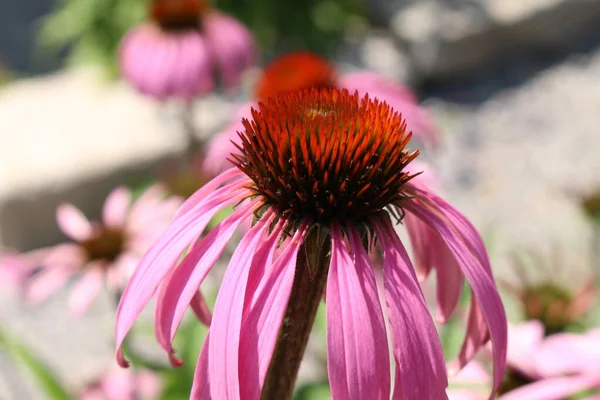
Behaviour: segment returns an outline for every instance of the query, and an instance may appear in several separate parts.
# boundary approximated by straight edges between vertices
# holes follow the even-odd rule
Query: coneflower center
[[[574,317],[571,312],[571,308],[573,301],[571,294],[566,290],[552,283],[545,283],[534,287],[526,288],[522,294],[522,301],[527,319],[536,319],[543,323],[547,335],[564,331],[568,325],[574,322]]]
[[[96,260],[100,260],[112,262],[116,260],[123,250],[124,240],[124,233],[119,230],[104,228],[91,238],[81,243],[82,246],[87,253],[89,260],[93,261]]]
[[[243,120],[245,132],[240,133],[239,154],[233,156],[238,167],[252,179],[254,191],[269,205],[288,218],[318,223],[341,222],[363,222],[387,207],[400,207],[401,200],[407,198],[402,186],[414,176],[409,174],[404,167],[419,154],[408,152],[405,147],[411,137],[402,118],[387,105],[367,98],[359,99],[357,94],[351,95],[345,90],[329,89],[308,89],[301,91],[284,93],[259,105],[259,109],[252,112],[253,121]]]
[[[153,0],[150,10],[150,16],[160,27],[166,30],[175,31],[193,29],[199,29],[200,25],[200,16],[209,8],[204,0]]]
[[[318,56],[308,52],[295,52],[279,58],[266,67],[256,89],[257,98],[264,101],[280,92],[290,91],[313,88],[332,88],[336,86],[335,68],[328,61]]]

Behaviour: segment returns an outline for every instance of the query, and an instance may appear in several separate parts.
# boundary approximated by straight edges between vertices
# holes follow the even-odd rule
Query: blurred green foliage
[[[269,57],[279,53],[297,49],[307,49],[323,54],[328,54],[336,45],[345,29],[364,18],[363,8],[360,0],[214,0],[214,6],[240,19],[252,30],[264,54]],[[116,74],[116,54],[120,40],[127,30],[145,18],[148,0],[61,0],[55,11],[44,19],[39,34],[39,42],[42,55],[54,54],[68,48],[70,63],[92,63],[99,64],[112,74]]]
[[[33,378],[48,400],[72,400],[73,398],[59,380],[54,374],[49,367],[36,357],[34,352],[12,337],[5,332],[0,331],[0,348],[3,348],[11,357],[17,366]]]

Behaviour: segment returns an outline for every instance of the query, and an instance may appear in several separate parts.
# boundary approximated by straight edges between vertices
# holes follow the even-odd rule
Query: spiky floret
[[[256,90],[256,95],[259,100],[264,101],[280,92],[298,90],[312,88],[333,88],[336,84],[335,68],[326,60],[312,53],[303,51],[289,53],[279,58],[266,67],[258,84]]]
[[[200,25],[200,16],[209,8],[205,0],[153,0],[150,9],[150,17],[164,29],[169,30],[176,30],[199,29]]]
[[[252,179],[254,192],[281,215],[292,219],[325,224],[336,221],[343,224],[366,222],[370,217],[386,208],[396,210],[401,207],[401,201],[407,197],[402,186],[413,177],[404,168],[418,155],[418,151],[410,152],[405,148],[412,134],[406,132],[406,125],[401,116],[384,103],[366,97],[359,99],[358,94],[336,89],[307,89],[300,91],[283,93],[252,110],[253,121],[243,120],[245,131],[239,134],[241,141],[237,145],[241,155],[233,155],[235,164]]]

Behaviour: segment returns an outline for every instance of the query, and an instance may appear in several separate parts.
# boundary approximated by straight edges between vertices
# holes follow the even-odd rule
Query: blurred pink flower
[[[123,187],[116,188],[107,198],[103,208],[102,221],[90,221],[76,208],[70,204],[63,204],[57,208],[57,221],[60,228],[72,241],[48,249],[40,261],[41,271],[31,279],[27,289],[27,296],[32,303],[41,302],[62,286],[73,276],[79,272],[83,272],[83,276],[73,290],[68,303],[73,313],[80,314],[84,312],[100,290],[105,280],[110,290],[120,291],[131,274],[144,251],[154,242],[168,225],[181,201],[177,198],[165,198],[163,189],[157,186],[153,186],[144,192],[135,203],[131,206],[131,192]]]
[[[357,90],[360,97],[368,94],[373,99],[387,102],[392,108],[401,113],[408,126],[408,130],[412,131],[416,138],[431,146],[438,145],[438,134],[430,115],[419,106],[417,98],[409,89],[399,83],[370,72],[363,72],[344,74],[337,77],[335,69],[328,61],[314,54],[307,52],[293,52],[276,59],[264,69],[262,76],[256,87],[256,100],[245,104],[240,107],[230,124],[207,144],[204,170],[213,177],[231,167],[231,162],[227,161],[231,154],[238,151],[232,143],[238,140],[238,132],[243,131],[244,127],[241,121],[245,118],[252,119],[251,108],[258,108],[258,100],[263,102],[281,92],[310,88],[335,87],[348,89],[351,93]]]
[[[161,382],[159,376],[147,370],[133,370],[129,369],[115,368],[110,371],[104,378],[97,382],[86,387],[79,396],[80,400],[153,400],[159,398],[161,390]]]
[[[15,290],[21,289],[27,278],[31,276],[39,265],[39,263],[44,255],[45,254],[43,250],[38,250],[26,253],[20,253],[15,250],[10,250],[5,250],[0,253],[0,288]]]
[[[593,389],[600,389],[600,330],[591,331],[586,334],[558,334],[544,338],[544,328],[541,322],[534,320],[515,325],[509,325],[508,336],[507,369],[503,382],[499,390],[499,400],[563,400],[575,394]],[[462,370],[451,382],[454,387],[448,391],[449,399],[454,400],[483,400],[487,398],[486,391],[491,382],[489,372],[474,360]]]
[[[162,100],[169,97],[178,97],[189,101],[196,96],[208,93],[214,89],[217,74],[224,88],[232,88],[238,84],[242,73],[255,62],[255,46],[251,34],[244,25],[232,17],[212,9],[202,0],[156,0],[151,3],[151,20],[133,28],[122,40],[119,55],[122,74],[131,84],[144,93]]]
[[[429,251],[444,250],[449,256],[438,269],[452,262],[467,279],[473,288],[476,320],[470,325],[465,343],[476,350],[491,338],[494,349],[494,383],[499,386],[506,355],[506,319],[481,237],[467,219],[454,208],[418,182],[409,163],[418,155],[404,149],[410,138],[399,115],[392,113],[387,105],[334,89],[314,89],[287,93],[262,105],[253,115],[253,122],[245,121],[237,165],[206,184],[183,204],[170,227],[145,255],[128,284],[119,304],[115,331],[118,363],[127,366],[120,345],[158,286],[155,328],[157,338],[175,366],[179,364],[171,344],[190,301],[242,222],[253,218],[257,221],[239,243],[230,260],[216,302],[213,319],[198,362],[192,399],[258,399],[279,333],[296,275],[307,271],[297,269],[297,259],[312,229],[322,229],[325,248],[331,247],[326,286],[328,369],[333,399],[390,399],[391,373],[387,335],[382,304],[387,311],[396,368],[394,398],[419,399],[444,399],[448,376],[439,339],[408,255],[390,219],[411,213],[437,234],[441,242]],[[237,205],[235,212],[199,240],[212,217],[221,209]],[[381,259],[384,298],[378,296],[370,255]],[[457,285],[458,279],[445,284]]]

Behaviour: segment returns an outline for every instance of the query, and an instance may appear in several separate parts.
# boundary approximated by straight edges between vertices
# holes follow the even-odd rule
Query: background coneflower
[[[178,198],[164,198],[164,191],[155,185],[145,191],[133,205],[130,191],[123,187],[115,189],[107,198],[105,202],[101,221],[90,221],[76,208],[70,204],[62,204],[57,210],[57,221],[60,228],[72,241],[47,249],[44,257],[39,260],[41,270],[28,282],[27,292],[29,299],[35,303],[40,302],[59,289],[72,277],[80,273],[84,274],[74,288],[69,301],[69,306],[74,313],[79,314],[84,313],[105,283],[113,291],[120,292],[144,252],[150,245],[164,230],[180,203]]]
[[[231,141],[237,140],[237,132],[245,129],[241,123],[243,118],[251,118],[250,108],[258,106],[256,101],[265,101],[281,92],[312,88],[344,88],[352,92],[356,90],[361,97],[367,94],[373,99],[384,101],[394,109],[400,111],[408,126],[408,130],[413,132],[416,137],[425,144],[433,146],[438,143],[437,131],[431,118],[426,111],[420,108],[416,97],[409,89],[398,83],[366,71],[356,73],[338,74],[335,67],[328,60],[309,52],[301,51],[288,54],[276,59],[265,68],[255,88],[255,96],[256,100],[241,106],[231,124],[218,134],[207,145],[204,170],[215,175],[229,168],[229,164],[225,161],[229,154],[236,151]]]
[[[409,164],[419,154],[406,148],[411,136],[402,118],[384,103],[336,89],[314,89],[283,93],[266,101],[252,111],[252,121],[244,120],[233,162],[237,166],[216,177],[185,202],[168,229],[146,254],[126,287],[117,312],[116,337],[120,365],[127,365],[120,348],[128,332],[158,286],[155,334],[175,365],[179,364],[172,347],[173,338],[188,306],[206,276],[216,262],[239,224],[254,217],[256,223],[242,238],[230,260],[216,300],[213,319],[198,362],[192,394],[193,399],[289,399],[318,305],[325,293],[327,317],[327,364],[333,399],[389,399],[393,384],[394,398],[417,399],[437,399],[446,398],[447,374],[440,342],[409,257],[392,223],[410,212],[437,234],[440,242],[431,244],[431,252],[446,250],[473,288],[474,318],[467,334],[468,347],[477,349],[491,337],[494,351],[494,390],[499,386],[506,358],[506,321],[503,307],[492,277],[488,257],[480,236],[464,216],[418,181],[417,172]],[[237,204],[235,212],[198,241],[213,215],[221,209]],[[379,298],[371,258],[380,258],[384,277],[383,296]],[[394,354],[397,375],[391,376],[389,346]],[[388,344],[383,308],[387,308],[391,340]],[[467,363],[472,353],[462,353],[459,364]],[[462,279],[442,284],[461,285]]]
[[[123,38],[120,48],[120,63],[123,76],[140,91],[159,99],[174,97],[190,100],[195,97],[213,91],[217,77],[224,88],[230,88],[238,84],[243,71],[254,63],[255,47],[251,34],[243,24],[231,17],[212,9],[205,0],[153,0],[150,7],[149,20],[134,28]]]

